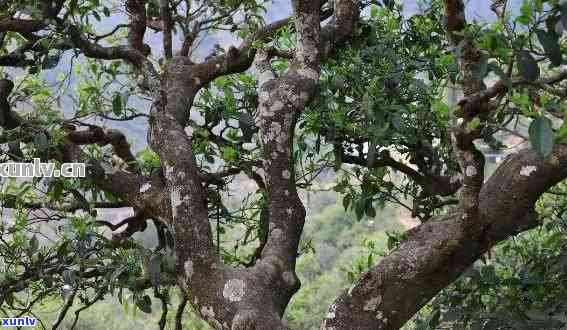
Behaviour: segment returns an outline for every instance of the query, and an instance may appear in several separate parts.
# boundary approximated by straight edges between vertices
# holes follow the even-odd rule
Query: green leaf
[[[538,64],[529,51],[521,50],[517,52],[516,56],[518,64],[518,70],[520,74],[524,79],[528,80],[533,81],[537,80],[540,76],[540,70]]]
[[[432,314],[431,313],[428,323],[428,327],[429,325],[430,329],[436,329],[439,324],[440,318],[441,313],[439,308],[436,308]]]
[[[224,96],[223,103],[227,112],[230,113],[236,110],[236,100],[233,92],[230,88],[226,88],[224,91]]]
[[[479,117],[474,117],[467,125],[467,129],[471,131],[476,129],[480,127],[481,121]]]
[[[69,8],[69,12],[72,13],[76,12],[78,8],[78,0],[71,0],[68,5]]]
[[[365,207],[366,205],[364,200],[362,199],[358,199],[355,204],[355,212],[357,220],[360,221],[364,215]]]
[[[383,2],[386,7],[391,10],[393,10],[395,5],[395,1],[393,0],[384,0]]]
[[[543,10],[543,0],[534,0],[535,9],[539,12],[541,13]]]
[[[559,43],[559,36],[553,31],[549,31],[547,32],[539,28],[536,32],[539,41],[543,47],[546,55],[550,59],[552,66],[559,66],[562,61],[562,54],[561,49]]]
[[[136,302],[136,306],[143,312],[148,314],[152,312],[152,306],[151,299],[148,295],[144,295],[143,297],[137,299]]]
[[[533,147],[541,158],[544,158],[551,153],[554,143],[554,133],[552,127],[552,123],[550,119],[546,117],[541,116],[531,122],[529,129],[529,133],[530,141]]]
[[[57,248],[57,255],[58,257],[62,257],[66,255],[67,251],[67,248],[69,244],[69,241],[64,241],[64,242],[60,244]]]
[[[372,110],[373,106],[373,101],[369,93],[365,93],[363,96],[362,100],[361,109],[365,112],[370,114]]]
[[[524,0],[524,1],[520,8],[520,15],[516,18],[517,22],[518,22],[524,25],[529,25],[533,19],[533,6],[531,2],[532,0]]]
[[[63,181],[59,180],[55,182],[50,186],[51,196],[53,200],[58,200],[62,195],[65,185]]]
[[[432,105],[432,109],[438,114],[442,117],[446,116],[449,114],[450,110],[449,106],[442,101],[435,101]]]
[[[230,146],[226,146],[221,148],[221,157],[226,161],[233,161],[237,159],[238,155],[238,151],[232,147]]]
[[[117,197],[113,194],[111,192],[105,191],[103,192],[105,197],[108,202],[117,202],[119,201]]]
[[[351,202],[352,198],[352,196],[348,194],[344,196],[343,201],[343,206],[345,210],[345,211],[349,209],[348,208]]]
[[[14,297],[13,293],[10,293],[4,297],[4,300],[8,306],[12,307],[14,302]]]
[[[498,276],[497,276],[495,267],[492,265],[486,265],[480,269],[481,279],[486,283],[496,284],[499,280]]]
[[[34,143],[36,146],[39,152],[42,152],[48,149],[48,139],[46,134],[42,132],[40,132],[34,136]]]
[[[370,17],[372,18],[376,18],[378,15],[378,6],[377,6],[373,4],[370,7]]]
[[[33,253],[37,251],[39,246],[39,242],[37,236],[35,235],[33,235],[29,243],[30,245],[30,252]]]
[[[118,116],[119,115],[122,113],[123,105],[122,98],[121,94],[117,93],[115,93],[112,102],[112,110],[114,114]]]

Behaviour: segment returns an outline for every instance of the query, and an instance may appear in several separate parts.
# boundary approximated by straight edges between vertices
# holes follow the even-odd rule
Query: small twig
[[[54,330],[58,328],[64,319],[66,315],[70,308],[73,304],[77,290],[76,288],[71,289],[73,290],[71,294],[66,300],[64,305],[55,322],[52,327],[52,330]]]
[[[185,293],[183,293],[181,299],[181,301],[177,309],[175,319],[175,330],[182,330],[183,328],[182,323],[183,313],[188,301],[188,299]]]
[[[94,299],[90,301],[86,304],[75,311],[75,315],[73,323],[70,329],[73,330],[78,322],[79,318],[79,314],[84,310],[87,309],[103,298],[105,293],[105,290],[101,290]]]
[[[132,115],[120,118],[111,117],[101,113],[99,114],[97,114],[97,116],[107,120],[116,121],[129,121],[136,118],[141,117],[150,118],[150,116],[146,114],[142,113],[140,113],[132,114]]]
[[[167,296],[160,292],[158,287],[154,287],[154,296],[160,300],[162,305],[162,313],[160,319],[158,323],[159,327],[160,330],[164,330],[167,322],[168,307],[167,306]]]

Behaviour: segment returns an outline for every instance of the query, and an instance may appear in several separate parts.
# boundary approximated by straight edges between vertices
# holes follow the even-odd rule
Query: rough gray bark
[[[271,71],[268,53],[263,51],[255,57],[259,74],[259,105],[257,122],[259,127],[264,156],[263,164],[268,201],[269,223],[268,239],[259,259],[252,268],[237,269],[222,265],[214,248],[206,207],[205,193],[200,174],[191,149],[191,141],[184,131],[189,109],[199,89],[219,75],[245,70],[253,59],[248,40],[239,49],[231,48],[227,54],[213,58],[203,64],[194,64],[184,57],[174,58],[167,66],[159,88],[155,94],[149,142],[160,156],[171,203],[171,220],[165,215],[160,215],[164,221],[169,223],[174,234],[180,286],[188,294],[190,302],[203,318],[216,328],[251,329],[284,329],[281,318],[290,299],[299,288],[299,282],[295,273],[295,264],[299,242],[305,217],[305,210],[297,194],[292,155],[293,137],[296,116],[302,111],[314,92],[315,84],[319,77],[319,62],[322,54],[330,54],[333,47],[351,34],[358,16],[358,5],[348,0],[336,2],[335,18],[323,31],[329,37],[321,38],[320,11],[321,4],[317,1],[293,1],[294,21],[297,34],[297,48],[289,69],[279,78]],[[265,30],[280,27],[287,19],[268,26]],[[265,38],[262,30],[253,37]]]
[[[499,84],[487,91],[482,80],[475,78],[473,71],[480,57],[472,41],[465,39],[458,33],[466,24],[463,0],[444,0],[444,24],[447,35],[454,48],[460,47],[457,57],[465,98],[460,102],[462,122],[452,129],[453,150],[460,167],[463,178],[459,193],[459,206],[446,216],[435,218],[409,231],[407,241],[367,272],[332,304],[322,327],[326,329],[397,329],[403,325],[422,307],[441,290],[451,283],[491,247],[504,239],[538,225],[534,204],[544,192],[567,177],[566,160],[567,146],[558,146],[545,160],[541,160],[533,150],[525,150],[506,159],[488,181],[484,183],[484,158],[472,142],[479,137],[480,130],[470,130],[467,125],[478,115],[492,110],[489,95],[495,96],[505,91]]]

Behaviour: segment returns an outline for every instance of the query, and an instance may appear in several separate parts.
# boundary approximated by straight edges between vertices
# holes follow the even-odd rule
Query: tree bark
[[[171,204],[171,214],[157,214],[164,222],[169,224],[174,237],[179,285],[191,304],[209,324],[218,329],[286,329],[281,319],[289,300],[299,288],[299,281],[295,273],[295,262],[306,212],[297,194],[292,151],[296,119],[313,95],[319,75],[319,62],[322,56],[328,56],[337,44],[344,41],[353,33],[358,17],[358,3],[350,0],[336,1],[335,16],[322,30],[320,23],[320,1],[297,0],[293,2],[295,28],[297,35],[297,48],[288,70],[278,78],[272,71],[267,52],[250,49],[251,41],[245,41],[241,47],[229,49],[227,53],[210,59],[202,64],[194,64],[185,57],[175,57],[168,63],[161,79],[152,81],[154,102],[151,111],[149,143],[160,157]],[[268,239],[259,259],[254,266],[246,269],[234,268],[223,265],[214,249],[206,202],[206,193],[191,146],[191,139],[184,131],[190,108],[199,89],[220,75],[247,69],[256,55],[259,76],[259,105],[257,118],[262,146],[269,219]],[[266,27],[267,31],[284,25],[287,19]],[[255,38],[266,38],[262,30],[255,34]]]

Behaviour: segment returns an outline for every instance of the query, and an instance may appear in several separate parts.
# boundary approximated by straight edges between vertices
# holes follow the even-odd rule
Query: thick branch
[[[67,139],[77,145],[92,144],[98,144],[103,146],[108,144],[112,145],[115,153],[119,157],[126,163],[128,171],[135,173],[140,173],[135,156],[131,153],[130,146],[125,136],[120,131],[113,129],[105,130],[97,126],[91,125],[89,130],[77,131],[70,132],[67,136]]]
[[[490,87],[486,89],[468,96],[459,101],[459,105],[464,109],[463,113],[472,112],[468,109],[479,108],[482,103],[485,103],[498,96],[504,94],[509,91],[509,87],[526,86],[532,86],[549,92],[554,95],[558,94],[567,95],[567,91],[564,90],[554,89],[553,85],[563,81],[567,78],[567,70],[563,70],[546,78],[542,78],[535,81],[530,81],[520,77],[515,78],[508,82],[500,80]]]
[[[161,20],[163,27],[162,26],[163,36],[163,44],[164,54],[166,59],[172,59],[172,30],[173,26],[170,7],[169,0],[160,0],[160,8]]]
[[[480,103],[475,107],[464,107],[463,122],[453,127],[451,133],[453,152],[463,174],[463,184],[459,196],[459,206],[464,218],[469,218],[469,226],[475,226],[479,216],[479,194],[484,181],[484,170],[485,160],[483,154],[475,147],[474,140],[478,137],[479,131],[469,129],[469,125],[476,116],[489,106],[485,103]],[[462,0],[444,0],[444,24],[447,36],[451,42],[458,60],[462,88],[465,96],[480,93],[486,89],[483,79],[474,73],[478,66],[481,57],[479,50],[472,41],[460,34],[466,23],[464,4]]]
[[[11,18],[5,18],[0,21],[0,32],[15,32],[23,34],[28,34],[36,32],[41,30],[47,26],[47,24],[40,20],[21,19]]]
[[[143,41],[146,28],[146,19],[145,0],[126,0],[126,9],[130,17],[130,25],[128,37],[129,45],[133,48],[139,51],[143,54],[147,56],[149,53],[149,49],[147,45],[145,45]]]
[[[105,47],[92,42],[84,35],[80,31],[79,27],[72,25],[68,26],[69,35],[75,47],[79,48],[85,56],[105,60],[114,60],[119,59],[126,60],[132,63],[137,67],[140,68],[146,60],[144,54],[131,46],[117,46]]]
[[[267,172],[265,181],[272,224],[270,230],[271,241],[263,251],[262,258],[251,268],[244,270],[221,267],[213,245],[206,204],[206,196],[203,186],[205,178],[197,167],[190,140],[183,128],[194,98],[200,88],[218,76],[247,70],[257,51],[251,46],[254,41],[266,41],[274,31],[288,23],[288,19],[276,22],[260,30],[242,44],[238,49],[233,47],[225,54],[210,58],[204,63],[195,65],[185,57],[175,57],[168,63],[161,90],[155,90],[156,98],[151,111],[149,142],[160,157],[170,195],[180,286],[189,296],[191,301],[197,298],[202,316],[215,327],[220,327],[217,322],[226,320],[235,329],[249,329],[257,327],[283,328],[280,319],[291,296],[297,289],[299,283],[294,271],[295,261],[305,213],[296,191],[291,150],[295,116],[302,111],[314,90],[319,74],[319,55],[320,5],[307,1],[298,1],[295,5],[297,18],[295,22],[298,33],[298,49],[294,54],[290,69],[280,79],[261,79],[260,114],[265,158],[272,166],[263,165]],[[269,289],[274,292],[270,299],[271,311],[263,313],[257,313],[266,307],[266,301],[255,295],[251,287]],[[269,57],[259,59],[269,73]],[[342,0],[339,4],[349,3],[355,8],[351,0]],[[239,296],[234,297],[232,293],[236,288]],[[351,12],[341,11],[345,16]]]
[[[427,222],[410,231],[407,241],[385,258],[357,281],[354,286],[342,294],[332,306],[325,321],[325,329],[397,329],[443,288],[450,284],[487,250],[502,240],[538,225],[534,210],[534,204],[540,196],[554,185],[567,177],[567,169],[564,165],[567,160],[567,145],[558,145],[546,160],[541,160],[533,150],[525,150],[508,158],[487,181],[480,194],[480,224],[475,227],[476,235],[470,235],[467,220],[458,212]]]

